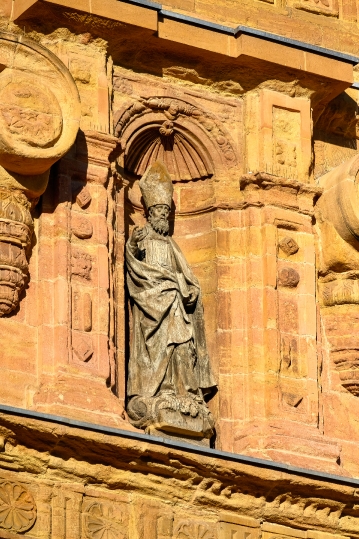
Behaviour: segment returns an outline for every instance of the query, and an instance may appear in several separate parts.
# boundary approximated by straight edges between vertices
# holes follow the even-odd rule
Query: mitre
[[[139,184],[144,201],[147,209],[154,205],[165,204],[170,208],[172,203],[173,187],[171,178],[164,164],[160,161],[157,161],[148,168],[140,180]]]

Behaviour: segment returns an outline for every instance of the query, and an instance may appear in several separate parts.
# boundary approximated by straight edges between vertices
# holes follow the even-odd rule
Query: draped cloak
[[[149,397],[154,396],[159,390],[176,347],[184,343],[193,342],[196,359],[193,365],[193,373],[198,388],[206,395],[216,384],[211,372],[205,337],[203,307],[199,283],[189,267],[179,247],[170,236],[163,237],[162,241],[167,242],[170,262],[164,266],[149,263],[145,252],[154,243],[152,230],[147,224],[148,236],[139,243],[138,249],[133,248],[129,240],[126,246],[127,282],[129,293],[133,301],[132,315],[133,325],[127,391],[128,397],[136,396]],[[193,308],[185,308],[184,299],[188,293],[188,286],[194,287],[198,296]],[[144,259],[140,260],[141,251]]]

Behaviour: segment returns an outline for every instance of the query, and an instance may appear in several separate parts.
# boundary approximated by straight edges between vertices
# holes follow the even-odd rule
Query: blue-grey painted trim
[[[161,9],[159,15],[169,19],[181,22],[187,23],[190,25],[207,29],[214,30],[218,32],[228,35],[234,36],[238,33],[236,28],[238,27],[234,28],[210,22],[200,19],[166,10]]]
[[[141,7],[144,7],[158,11],[162,10],[162,5],[155,2],[153,2],[149,0],[117,0],[125,3],[137,5]]]
[[[307,52],[311,52],[323,56],[355,65],[359,63],[359,57],[358,57],[322,47],[310,44],[289,38],[244,26],[239,26],[236,28],[237,32],[265,39],[273,42],[282,43],[293,48],[296,48]]]
[[[166,438],[158,437],[90,423],[55,415],[18,408],[0,404],[0,413],[12,415],[64,425],[70,427],[77,428],[112,436],[116,436],[151,444],[159,444],[168,448],[185,451],[205,456],[244,464],[308,477],[321,481],[327,481],[350,486],[355,488],[359,487],[359,479],[355,479],[293,466],[282,463],[265,460],[199,446],[183,442],[173,441]]]

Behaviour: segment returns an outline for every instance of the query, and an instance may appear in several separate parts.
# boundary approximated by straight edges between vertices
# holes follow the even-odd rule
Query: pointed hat
[[[139,183],[140,188],[147,209],[154,205],[165,204],[171,208],[173,189],[172,180],[164,164],[160,161],[157,161],[148,168],[142,177]]]

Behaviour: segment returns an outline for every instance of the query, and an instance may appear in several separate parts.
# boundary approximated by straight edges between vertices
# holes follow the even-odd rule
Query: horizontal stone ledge
[[[190,444],[185,442],[173,441],[168,439],[101,425],[89,423],[65,417],[13,407],[5,405],[0,405],[0,422],[5,419],[7,424],[11,422],[8,416],[15,416],[20,418],[49,423],[70,428],[68,432],[61,430],[61,436],[68,436],[72,438],[77,437],[71,429],[79,429],[91,432],[95,435],[107,436],[140,442],[153,447],[153,451],[156,451],[156,446],[163,448],[175,450],[212,459],[231,462],[234,464],[242,464],[248,466],[301,477],[310,480],[340,485],[344,487],[359,488],[359,479],[352,478],[289,465],[282,463],[199,446]]]
[[[359,63],[358,57],[297,40],[241,25],[234,27],[219,24],[215,22],[163,9],[161,4],[147,0],[78,0],[75,9],[102,17],[154,31],[160,38],[234,58],[245,57],[251,57],[299,70],[341,82],[343,87],[337,90],[342,91],[353,84],[353,66]],[[7,4],[3,9],[11,20],[16,20],[27,10],[36,4],[38,0],[6,0]],[[45,2],[69,8],[74,8],[72,0],[45,0]]]

